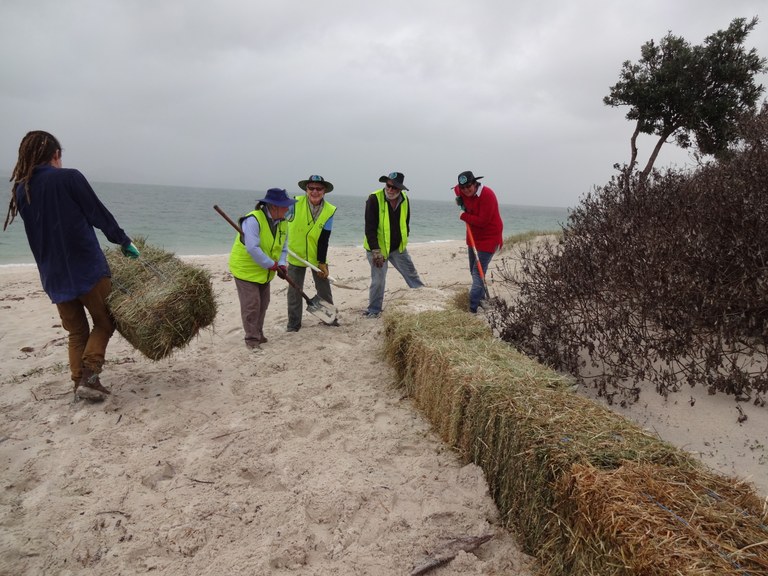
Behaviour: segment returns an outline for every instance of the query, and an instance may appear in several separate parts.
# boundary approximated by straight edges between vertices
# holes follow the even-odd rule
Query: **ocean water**
[[[236,232],[212,207],[217,205],[234,220],[253,209],[257,199],[264,196],[254,191],[92,182],[93,189],[130,237],[143,236],[148,243],[181,256],[228,254]],[[444,201],[422,200],[415,192],[409,196],[411,203],[411,242],[429,242],[464,239],[465,226],[458,218],[458,210],[450,197]],[[343,196],[332,192],[327,197],[337,208],[331,240],[331,246],[363,246],[365,196]],[[533,230],[558,230],[567,220],[568,208],[500,205],[505,236]],[[19,216],[4,232],[0,232],[0,265],[32,264],[34,260],[27,243],[22,220]],[[100,232],[96,232],[105,247],[110,245]]]

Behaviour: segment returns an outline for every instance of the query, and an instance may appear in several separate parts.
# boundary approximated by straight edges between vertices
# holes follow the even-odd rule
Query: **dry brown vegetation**
[[[515,296],[506,302],[496,301],[490,321],[501,338],[544,363],[584,380],[588,375],[603,395],[619,388],[629,400],[637,398],[642,383],[649,382],[664,396],[685,384],[706,386],[710,393],[723,392],[764,405],[768,384],[768,209],[768,107],[740,127],[741,138],[728,154],[693,171],[666,170],[643,183],[636,173],[621,172],[611,182],[587,195],[571,213],[559,240],[522,249],[521,265],[501,271],[502,282]]]

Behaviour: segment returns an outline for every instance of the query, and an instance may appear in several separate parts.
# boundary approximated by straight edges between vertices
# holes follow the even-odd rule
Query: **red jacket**
[[[461,193],[458,184],[454,189],[456,196],[461,196],[466,210],[460,214],[460,219],[467,223],[472,233],[478,251],[494,253],[501,248],[503,241],[503,223],[500,215],[497,198],[493,190],[486,186],[482,185],[476,194],[469,197]],[[471,245],[468,231],[466,237],[467,246]]]

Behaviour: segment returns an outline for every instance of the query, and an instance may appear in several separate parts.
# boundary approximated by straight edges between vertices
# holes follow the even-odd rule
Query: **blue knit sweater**
[[[37,264],[43,288],[54,304],[69,301],[90,291],[101,278],[111,275],[106,259],[97,239],[94,227],[100,229],[110,242],[124,246],[132,242],[112,215],[101,202],[83,174],[74,169],[57,168],[50,165],[42,165],[35,168],[29,186],[30,203],[27,202],[23,184],[18,184],[15,191],[20,215],[23,220],[28,241]]]

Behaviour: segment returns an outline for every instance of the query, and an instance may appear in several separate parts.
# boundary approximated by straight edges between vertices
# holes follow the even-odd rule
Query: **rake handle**
[[[240,235],[242,235],[242,231],[241,227],[226,214],[218,205],[214,205],[213,207],[215,211],[216,211],[236,230],[237,230]]]
[[[482,281],[486,298],[490,297],[486,281],[485,276],[476,246],[473,234],[470,226],[467,221],[466,226],[467,234],[470,241],[470,244],[474,254],[479,275]]]

